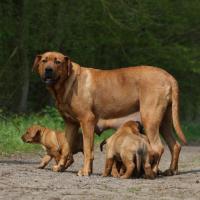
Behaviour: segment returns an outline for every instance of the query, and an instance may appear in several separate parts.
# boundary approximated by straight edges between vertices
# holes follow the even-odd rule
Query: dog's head
[[[72,68],[72,64],[69,58],[69,57],[57,52],[46,52],[46,53],[39,55],[36,56],[33,66],[33,70],[39,73],[40,76],[43,81],[49,86],[53,85],[60,81],[61,80],[66,79],[71,73]]]
[[[40,143],[41,135],[41,131],[42,131],[40,126],[36,125],[34,125],[30,127],[26,130],[25,134],[23,134],[21,138],[24,141],[22,142],[31,143]]]
[[[127,122],[122,126],[130,128],[132,132],[132,133],[140,135],[138,134],[140,134],[141,124],[139,122],[133,121],[129,121]]]

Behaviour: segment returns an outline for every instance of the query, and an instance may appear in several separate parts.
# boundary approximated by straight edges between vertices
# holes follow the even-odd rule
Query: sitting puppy
[[[28,143],[32,143],[41,144],[46,151],[47,153],[42,159],[42,160],[38,168],[44,169],[43,168],[50,162],[53,157],[58,165],[59,160],[60,161],[62,154],[63,144],[67,142],[64,132],[54,131],[50,129],[38,125],[34,125],[27,129],[27,130],[25,134],[21,137],[24,142]],[[73,145],[72,149],[72,153],[75,154],[79,152],[83,152],[83,143],[82,134],[77,133],[75,140],[77,145]],[[65,165],[65,169],[71,165],[74,161],[73,158],[69,158],[71,159],[68,159]],[[57,164],[53,167],[53,171],[57,171]]]
[[[100,147],[102,150],[103,145],[107,143],[106,154],[106,159],[105,168],[102,176],[106,176],[110,175],[113,166],[115,173],[117,173],[119,168],[117,166],[120,162],[122,163],[121,167],[123,175],[120,176],[120,178],[129,178],[131,177],[136,166],[138,174],[140,172],[142,167],[145,174],[145,178],[149,178],[151,179],[155,178],[155,174],[152,170],[150,160],[153,155],[153,153],[146,137],[141,135],[139,131],[138,123],[132,121],[128,121],[117,130],[115,134],[114,134],[109,138],[101,143]],[[125,172],[123,173],[124,168]]]

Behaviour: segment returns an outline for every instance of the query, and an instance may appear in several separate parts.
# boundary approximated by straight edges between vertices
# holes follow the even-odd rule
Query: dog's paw
[[[144,175],[143,178],[146,179],[151,179],[152,180],[156,178],[156,175],[152,174],[153,175]]]
[[[125,175],[120,176],[121,179],[129,179],[131,177],[128,177],[128,176],[124,174]]]
[[[90,172],[83,169],[80,169],[77,174],[79,176],[89,176],[90,174]]]
[[[105,173],[104,173],[100,176],[104,177],[108,177],[109,175]]]
[[[112,177],[116,178],[120,178],[120,175],[118,174],[112,174]]]
[[[158,176],[163,174],[163,172],[159,169],[158,168],[157,174]]]
[[[176,170],[170,169],[165,170],[162,174],[162,175],[166,176],[171,176],[179,174],[178,173],[178,171]]]
[[[60,172],[61,170],[59,166],[58,165],[54,165],[52,168],[53,171],[56,172]]]
[[[45,166],[44,165],[40,165],[36,168],[40,169],[44,169]]]

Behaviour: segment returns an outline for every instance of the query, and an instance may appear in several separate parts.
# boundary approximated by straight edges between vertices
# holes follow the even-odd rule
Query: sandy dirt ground
[[[75,162],[66,172],[60,173],[56,173],[51,171],[52,162],[46,169],[36,169],[40,159],[40,155],[16,155],[9,157],[0,157],[0,199],[8,200],[11,199],[19,200],[42,199],[49,200],[72,199],[96,199],[115,200],[138,199],[153,200],[157,199],[162,200],[175,199],[193,199],[200,200],[200,146],[188,146],[182,148],[179,165],[180,175],[168,177],[160,177],[154,180],[136,179],[131,179],[123,180],[111,177],[105,178],[101,177],[101,173],[103,168],[105,155],[99,151],[97,146],[95,149],[94,174],[89,177],[79,177],[75,175],[81,166],[83,157],[81,153],[75,156]],[[169,166],[170,158],[169,150],[166,149],[160,165],[161,170],[165,169]]]

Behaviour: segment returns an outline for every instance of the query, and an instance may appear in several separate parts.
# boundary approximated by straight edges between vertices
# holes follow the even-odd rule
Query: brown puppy
[[[155,178],[155,174],[152,170],[150,160],[151,148],[146,138],[144,137],[139,133],[138,124],[132,121],[128,121],[130,122],[127,122],[118,129],[115,134],[114,134],[104,142],[100,145],[102,146],[105,143],[107,143],[106,154],[106,161],[105,168],[103,174],[103,176],[107,176],[110,174],[115,160],[121,162],[122,162],[125,167],[125,171],[124,175],[120,176],[120,178],[130,178],[136,166],[137,170],[137,173],[140,173],[142,167],[145,173],[145,177],[151,179]]]
[[[34,125],[27,129],[27,130],[25,134],[21,137],[24,142],[29,143],[41,144],[46,151],[47,154],[43,157],[41,162],[38,168],[45,168],[46,165],[50,162],[52,158],[54,158],[57,164],[62,158],[63,150],[63,148],[67,142],[64,132],[56,131],[37,125]],[[76,138],[76,145],[73,146],[72,153],[75,154],[79,152],[83,152],[83,146],[82,135],[77,133]],[[65,168],[69,167],[74,161],[72,156],[66,163]],[[53,165],[53,171],[58,171],[57,166],[56,164],[54,167]]]
[[[92,171],[92,165],[94,157],[94,129],[99,119],[111,119],[126,116],[139,110],[141,115],[141,120],[150,143],[153,150],[156,154],[157,162],[153,170],[157,173],[160,159],[164,150],[159,133],[160,131],[169,148],[172,156],[170,167],[166,172],[167,175],[178,174],[178,160],[181,147],[177,140],[173,136],[173,126],[182,142],[186,143],[185,137],[181,129],[179,121],[179,90],[177,81],[168,73],[164,70],[156,67],[146,66],[129,67],[112,70],[101,70],[83,67],[76,63],[71,61],[67,56],[57,52],[47,52],[36,57],[34,62],[33,69],[37,71],[56,101],[56,105],[58,109],[65,121],[66,127],[66,136],[69,143],[66,142],[63,153],[63,157],[58,164],[58,169],[62,170],[68,157],[72,155],[72,149],[75,144],[76,135],[80,126],[83,130],[84,162],[83,168],[79,171],[78,175],[88,176]]]

